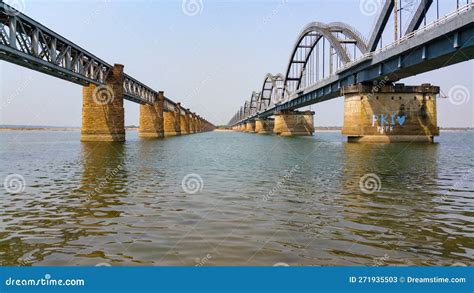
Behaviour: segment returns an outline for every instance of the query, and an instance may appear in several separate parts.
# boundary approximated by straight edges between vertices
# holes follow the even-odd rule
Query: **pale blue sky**
[[[108,62],[125,64],[125,72],[157,90],[164,90],[166,95],[195,111],[215,124],[225,124],[249,96],[253,90],[260,90],[265,73],[285,72],[290,53],[296,38],[305,25],[313,21],[328,22],[341,21],[349,23],[368,36],[375,17],[364,15],[360,8],[360,0],[334,1],[294,1],[219,1],[203,0],[202,11],[193,17],[183,13],[182,1],[26,1],[22,3],[26,14]],[[80,86],[0,61],[0,124],[44,125],[61,126],[81,126],[82,91]],[[411,84],[430,83],[441,86],[446,95],[452,87],[460,85],[468,88],[470,101],[461,105],[454,105],[446,99],[439,100],[438,115],[440,126],[474,126],[474,62],[470,62],[414,77],[404,81]],[[311,106],[316,113],[315,122],[317,126],[343,125],[343,98],[337,99]],[[126,101],[126,125],[138,125],[139,105]],[[443,0],[442,13],[452,9],[456,0]],[[386,40],[392,37],[393,32],[387,31]],[[405,20],[411,13],[407,9]]]

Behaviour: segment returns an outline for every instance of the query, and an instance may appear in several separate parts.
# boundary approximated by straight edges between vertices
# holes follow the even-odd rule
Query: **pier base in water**
[[[256,132],[255,131],[255,121],[248,121],[246,124],[245,128],[245,132],[252,133]]]
[[[282,111],[282,112],[275,114],[275,118],[273,132],[282,136],[309,136],[313,135],[314,131],[314,112],[310,111]]]
[[[272,134],[273,132],[274,124],[274,120],[272,119],[267,119],[257,118],[255,122],[255,132],[258,134]]]
[[[345,97],[343,135],[347,136],[349,142],[373,142],[380,143],[403,142],[433,142],[435,136],[439,136],[439,129],[437,125],[436,98],[440,91],[439,87],[426,84],[419,86],[406,86],[402,84],[378,86],[358,85],[346,87],[343,90]]]

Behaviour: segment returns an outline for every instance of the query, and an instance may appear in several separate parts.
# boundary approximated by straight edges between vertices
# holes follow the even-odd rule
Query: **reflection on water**
[[[473,132],[444,133],[437,145],[405,144],[379,145],[347,144],[338,133],[318,133],[315,137],[285,138],[238,133],[209,133],[151,141],[140,141],[134,132],[127,133],[127,143],[79,143],[79,132],[37,132],[0,132],[0,180],[11,174],[18,174],[24,177],[27,186],[22,194],[11,194],[2,189],[0,239],[0,265],[95,265],[101,263],[116,265],[197,265],[205,261],[206,265],[270,265],[283,262],[292,265],[451,265],[455,263],[474,264],[474,164],[470,147],[474,141]],[[191,175],[196,186],[182,182]]]

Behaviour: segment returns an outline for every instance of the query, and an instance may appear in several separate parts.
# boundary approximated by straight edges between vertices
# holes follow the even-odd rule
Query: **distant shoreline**
[[[22,131],[80,131],[80,128],[68,127],[42,127],[28,127],[10,128],[12,127],[5,128],[1,128],[0,126],[0,132]]]
[[[82,129],[79,127],[50,127],[32,126],[4,127],[0,126],[0,132],[24,131],[79,131]],[[336,127],[315,127],[315,132],[336,132],[341,131],[342,128]],[[452,127],[454,128],[440,128],[441,131],[452,132],[474,131],[474,128],[458,128]],[[133,126],[124,127],[126,131],[138,131],[138,127]],[[217,128],[213,131],[218,132],[230,132],[233,130],[220,128]]]

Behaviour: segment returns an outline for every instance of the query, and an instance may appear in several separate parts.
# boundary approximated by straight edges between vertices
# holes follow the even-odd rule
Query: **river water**
[[[474,164],[473,160],[474,132],[444,132],[435,144],[348,144],[338,132],[321,132],[312,137],[288,138],[229,132],[212,132],[154,141],[141,141],[135,131],[127,132],[127,143],[81,143],[79,131],[14,131],[0,133],[0,179],[6,183],[0,188],[0,265],[58,265],[62,266],[129,265],[236,265],[341,265],[430,265],[474,265]]]

